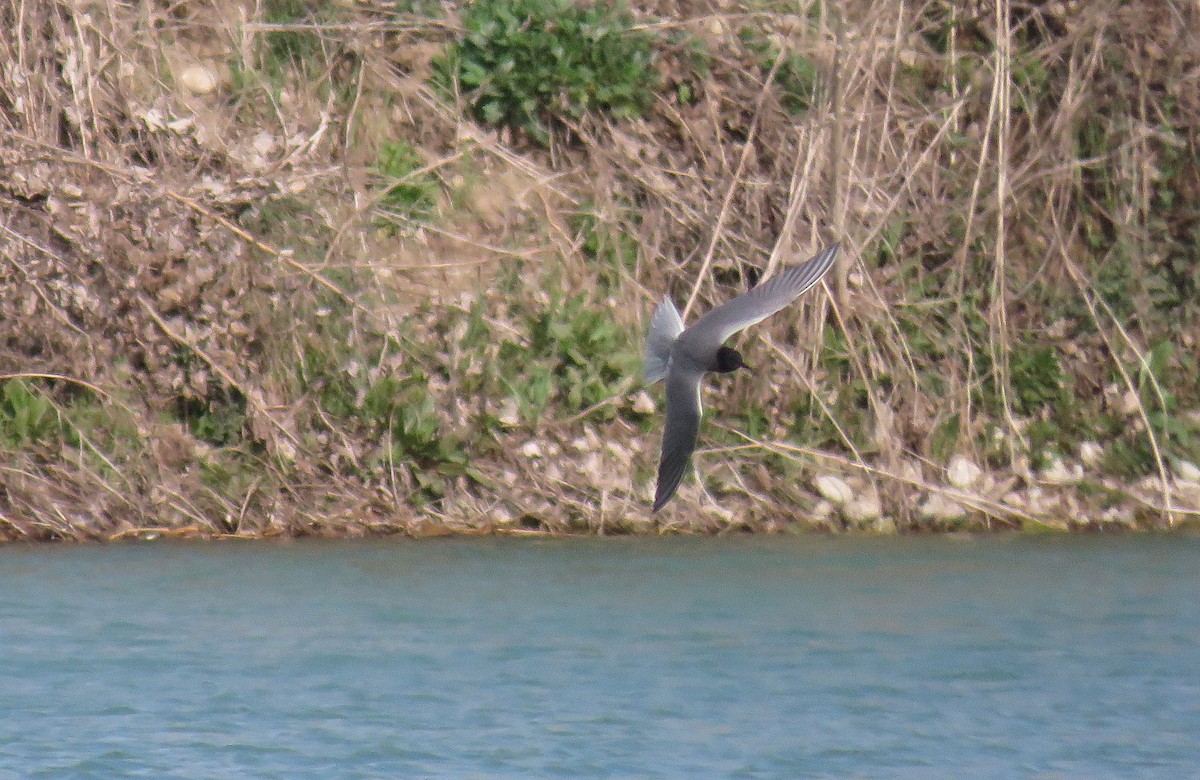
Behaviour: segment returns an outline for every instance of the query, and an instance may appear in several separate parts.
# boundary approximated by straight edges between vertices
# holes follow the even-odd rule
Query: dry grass
[[[458,22],[380,4],[331,5],[305,22],[279,23],[263,8],[216,2],[182,6],[3,1],[0,22],[17,32],[0,43],[0,306],[9,313],[0,346],[0,539],[105,539],[154,534],[231,535],[571,531],[1161,527],[1198,515],[1200,446],[1199,269],[1200,13],[1194,3],[853,2],[842,13],[781,14],[770,4],[643,3],[636,12],[659,41],[664,84],[645,117],[620,122],[589,115],[543,148],[511,133],[478,126],[428,83],[434,57],[460,32]],[[657,526],[646,515],[658,430],[633,379],[593,376],[571,361],[572,349],[633,367],[646,314],[665,291],[694,314],[834,239],[848,249],[829,289],[741,340],[765,373],[718,383],[697,461],[702,483],[686,486]],[[785,92],[800,60],[822,75],[808,110],[790,114]],[[421,163],[392,172],[380,168],[381,151],[403,141]],[[707,71],[683,85],[692,40],[709,52]],[[813,478],[838,475],[857,499],[845,503]],[[967,481],[945,471],[958,458],[984,468]],[[552,390],[540,407],[529,400],[543,380]],[[588,317],[610,313],[613,333]]]

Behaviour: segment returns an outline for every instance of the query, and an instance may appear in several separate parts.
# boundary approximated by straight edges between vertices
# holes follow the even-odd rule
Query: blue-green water
[[[368,543],[210,544],[0,549],[0,777],[479,777],[1183,777],[1200,773],[1200,539],[1176,536],[1123,538],[847,539],[474,540]]]

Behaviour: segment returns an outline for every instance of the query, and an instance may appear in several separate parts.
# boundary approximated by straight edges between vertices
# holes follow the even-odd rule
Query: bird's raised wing
[[[667,379],[667,395],[666,422],[663,436],[662,451],[658,472],[653,512],[659,511],[674,494],[687,469],[695,447],[702,410],[700,395],[701,370],[677,365],[672,367]]]
[[[805,263],[785,268],[743,295],[737,297],[708,312],[680,335],[679,339],[687,343],[690,351],[700,354],[714,352],[733,334],[761,321],[785,307],[817,283],[833,265],[840,248],[838,244],[833,244]]]

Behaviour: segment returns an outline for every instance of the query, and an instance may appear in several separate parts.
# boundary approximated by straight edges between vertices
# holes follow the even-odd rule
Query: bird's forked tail
[[[647,336],[644,360],[644,373],[646,385],[650,385],[665,377],[668,371],[671,351],[673,345],[679,335],[684,329],[682,319],[670,299],[666,298],[655,310]]]

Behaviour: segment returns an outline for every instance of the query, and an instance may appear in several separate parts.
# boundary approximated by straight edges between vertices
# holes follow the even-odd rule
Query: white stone
[[[588,478],[592,483],[596,484],[607,481],[605,478],[610,473],[603,467],[603,463],[599,454],[595,452],[591,452],[584,456],[579,465],[580,472]]]
[[[1194,506],[1200,506],[1200,484],[1180,480],[1176,480],[1174,484],[1174,494],[1177,499],[1187,504]]]
[[[276,138],[266,131],[261,131],[256,134],[251,143],[254,149],[262,155],[266,155],[272,152],[276,145]]]
[[[1189,461],[1180,460],[1175,463],[1175,474],[1174,485],[1176,496],[1189,504],[1200,505],[1200,469],[1196,465]]]
[[[617,461],[623,465],[627,465],[632,460],[633,452],[627,447],[619,441],[615,439],[609,439],[604,444],[605,450]]]
[[[874,521],[874,529],[877,533],[884,534],[894,534],[898,533],[898,528],[895,520],[889,517],[880,517]]]
[[[1135,526],[1135,520],[1133,514],[1128,508],[1116,507],[1111,507],[1103,511],[1100,518],[1102,522],[1111,523],[1118,523],[1124,525],[1131,526]]]
[[[847,520],[860,524],[879,519],[881,515],[881,507],[878,497],[872,494],[868,494],[854,498],[845,505],[843,511]]]
[[[928,498],[919,508],[919,513],[926,518],[945,521],[962,518],[966,515],[966,511],[961,505],[939,493],[933,493]]]
[[[1136,413],[1140,408],[1141,404],[1139,396],[1134,390],[1130,389],[1125,391],[1121,396],[1119,402],[1118,409],[1123,415],[1131,416]]]
[[[947,466],[947,478],[954,487],[964,490],[972,488],[979,480],[982,475],[982,470],[974,463],[962,455],[955,455]]]
[[[294,462],[296,455],[296,446],[285,437],[276,442],[276,456],[288,462]]]
[[[1083,468],[1078,464],[1065,462],[1062,458],[1056,457],[1039,474],[1041,481],[1053,485],[1064,485],[1078,482],[1083,477]]]
[[[1082,463],[1089,468],[1094,468],[1099,465],[1105,454],[1104,449],[1097,443],[1093,441],[1083,441],[1079,447],[1079,456]]]
[[[166,127],[177,134],[183,134],[195,126],[195,118],[189,116],[180,118],[167,122]]]
[[[216,75],[209,67],[199,64],[193,64],[184,68],[180,75],[180,82],[191,93],[197,95],[209,94],[216,89],[218,83]]]
[[[1052,502],[1046,495],[1040,486],[1034,485],[1027,490],[1024,494],[1018,494],[1019,498],[1017,503],[1024,506],[1029,513],[1039,517],[1048,515],[1052,507]]]
[[[923,481],[923,475],[921,467],[916,461],[910,460],[902,460],[898,469],[898,477],[903,481],[913,485],[920,485]]]
[[[635,395],[633,401],[632,408],[635,413],[648,415],[653,413],[656,409],[656,405],[652,397],[644,389]]]
[[[814,485],[819,493],[832,504],[839,507],[845,506],[854,496],[851,488],[846,481],[834,475],[826,474],[815,477]]]
[[[1181,460],[1176,463],[1175,471],[1179,480],[1200,485],[1200,467],[1189,461]]]
[[[521,448],[521,453],[527,458],[538,458],[542,456],[542,449],[536,441],[530,440],[525,443]]]
[[[140,114],[142,120],[150,130],[160,130],[164,129],[166,120],[161,110],[155,107],[151,107]]]
[[[1135,482],[1136,489],[1143,495],[1161,495],[1163,487],[1161,479],[1158,475],[1148,475],[1141,478]]]
[[[497,418],[502,425],[509,427],[514,427],[520,424],[520,419],[518,405],[515,399],[511,398],[507,398],[502,403]]]

